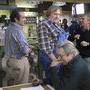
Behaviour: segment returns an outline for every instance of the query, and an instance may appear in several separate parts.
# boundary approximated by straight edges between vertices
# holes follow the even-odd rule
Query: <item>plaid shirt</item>
[[[58,33],[55,29],[51,29],[53,28],[53,25],[51,25],[52,22],[46,19],[45,20],[39,23],[37,30],[38,37],[39,47],[40,50],[43,50],[47,52],[52,52],[56,45],[57,37]],[[55,26],[54,25],[54,27],[55,27]]]

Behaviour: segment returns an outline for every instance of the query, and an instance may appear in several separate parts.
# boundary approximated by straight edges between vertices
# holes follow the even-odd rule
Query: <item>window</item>
[[[79,14],[84,14],[85,12],[84,8],[84,4],[76,4],[76,12],[77,16]]]

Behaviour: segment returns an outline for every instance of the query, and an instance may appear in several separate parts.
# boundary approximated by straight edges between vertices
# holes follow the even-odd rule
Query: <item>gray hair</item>
[[[51,6],[50,6],[47,12],[47,16],[51,16],[49,15],[57,10],[60,10],[62,14],[62,8],[58,6],[53,5]]]
[[[63,42],[62,44],[58,44],[57,48],[63,48],[63,50],[64,50],[66,54],[73,54],[75,56],[79,54],[79,52],[73,43],[69,41],[65,41],[67,42]]]

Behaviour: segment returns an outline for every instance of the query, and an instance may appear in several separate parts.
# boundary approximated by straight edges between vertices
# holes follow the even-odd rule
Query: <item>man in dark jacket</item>
[[[81,56],[84,58],[88,65],[89,71],[90,69],[90,20],[89,16],[84,15],[83,17],[82,15],[82,27],[78,34],[76,34],[80,36],[79,37],[76,41],[77,43],[77,47],[79,51]]]
[[[58,84],[55,88],[55,90],[90,90],[90,73],[88,69],[87,64],[81,57],[79,54],[78,50],[76,49],[74,45],[70,42],[65,42],[64,44],[60,45],[58,45],[57,50],[57,52],[60,57],[60,61],[56,63],[53,63],[51,65],[51,70],[54,71],[54,74],[52,71],[53,79],[58,80],[60,80]],[[54,77],[55,73],[56,75],[55,71],[56,71],[54,67],[56,64],[57,66],[57,63],[61,63],[62,65],[59,75],[60,77],[55,78],[57,77]]]

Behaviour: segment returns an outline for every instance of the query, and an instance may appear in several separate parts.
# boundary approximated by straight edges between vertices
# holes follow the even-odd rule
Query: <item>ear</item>
[[[68,62],[69,61],[73,60],[73,55],[72,54],[68,54],[67,57]]]

